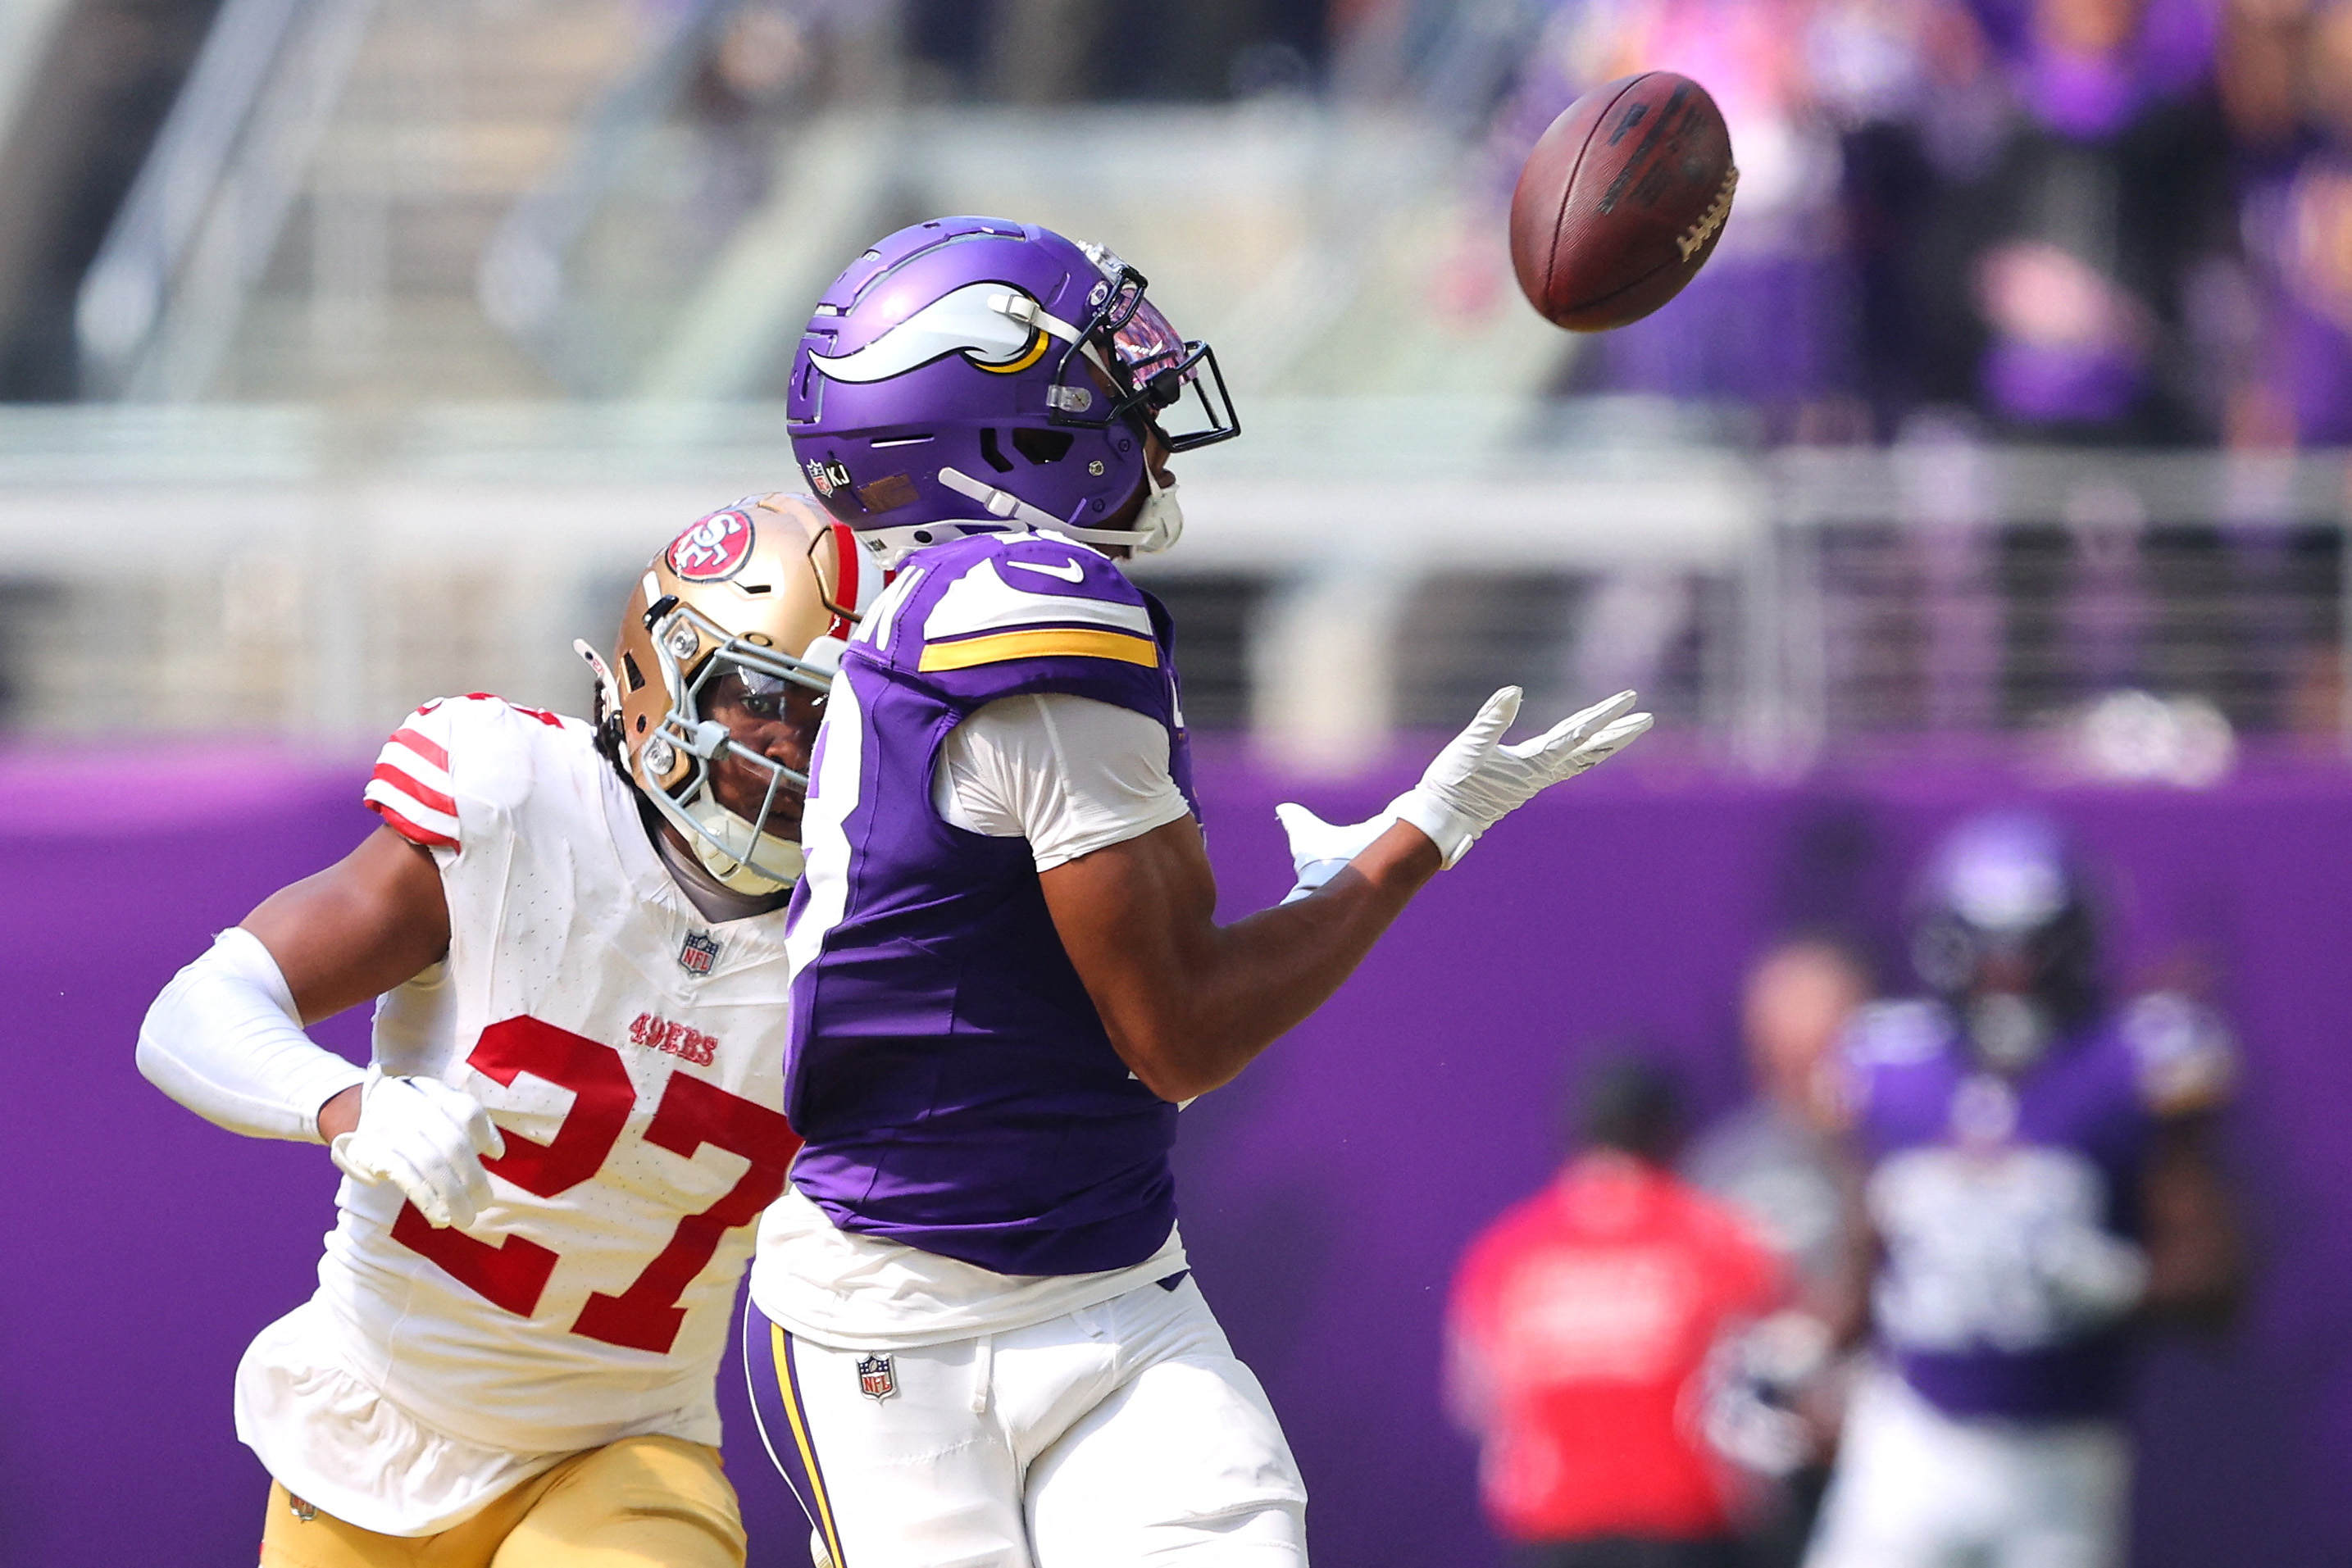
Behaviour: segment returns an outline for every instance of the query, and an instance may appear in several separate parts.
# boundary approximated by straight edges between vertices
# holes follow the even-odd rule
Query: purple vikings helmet
[[[971,533],[1052,528],[1079,541],[1152,552],[1173,544],[1182,524],[1171,486],[1162,489],[1144,461],[1147,428],[1179,453],[1239,434],[1213,351],[1203,342],[1184,340],[1145,297],[1146,278],[1112,254],[1034,225],[971,216],[941,218],[902,229],[880,241],[835,278],[815,308],[792,369],[786,406],[794,450],[817,497],[887,568],[908,550]],[[1150,493],[1130,528],[1099,526],[1142,488]]]
[[[2095,913],[2081,866],[2056,822],[2025,811],[1995,811],[1965,821],[1942,844],[1920,886],[1913,943],[1914,962],[1922,977],[1959,1013],[1977,1056],[1990,1068],[2015,1071],[2030,1067],[2057,1040],[2087,1022],[2099,1004]]]

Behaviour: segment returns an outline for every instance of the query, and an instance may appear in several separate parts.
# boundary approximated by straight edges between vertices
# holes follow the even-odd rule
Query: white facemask
[[[790,887],[799,878],[804,861],[803,848],[797,841],[755,830],[749,821],[720,805],[707,790],[684,810],[704,831],[687,835],[698,861],[715,879],[732,891],[749,894],[774,893]]]

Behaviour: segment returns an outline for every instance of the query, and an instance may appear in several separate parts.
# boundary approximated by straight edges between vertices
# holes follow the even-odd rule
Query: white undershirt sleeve
[[[1170,737],[1164,727],[1145,714],[1098,700],[1064,694],[1032,694],[991,702],[959,724],[943,744],[931,785],[934,808],[949,824],[990,836],[1025,838],[1040,873],[1186,817],[1192,810],[1170,773]]]
[[[316,1116],[328,1099],[364,1081],[364,1071],[311,1041],[299,1026],[292,996],[275,960],[261,941],[239,926],[222,933],[211,949],[179,972],[150,1008],[140,1031],[135,1059],[142,1073],[172,1098],[211,1122],[245,1135],[320,1143]]]

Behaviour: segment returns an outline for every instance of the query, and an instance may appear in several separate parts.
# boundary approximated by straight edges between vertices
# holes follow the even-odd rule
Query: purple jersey
[[[791,1179],[838,1225],[1008,1274],[1072,1274],[1133,1266],[1163,1244],[1176,1218],[1170,1162],[1177,1109],[1151,1093],[1120,1061],[1055,932],[1026,840],[989,837],[948,825],[930,803],[935,758],[954,726],[989,702],[1022,694],[1061,692],[1145,713],[1168,727],[1171,774],[1191,801],[1190,768],[1164,610],[1097,552],[1050,537],[970,537],[910,555],[845,654],[820,737],[803,831],[808,864],[793,903],[789,947],[795,968],[785,1108],[805,1144]]]
[[[2062,1420],[2114,1415],[2119,1407],[2126,1338],[2114,1301],[2085,1283],[2137,1264],[2127,1245],[2138,1235],[2137,1184],[2150,1133],[2159,1116],[2212,1102],[2228,1081],[2228,1040],[2210,1017],[2174,996],[2147,996],[2054,1048],[2038,1066],[2011,1081],[1976,1068],[1948,1009],[1932,1002],[1879,1003],[1860,1014],[1847,1042],[1861,1136],[1872,1164],[1865,1197],[1885,1251],[1873,1295],[1877,1334],[1888,1359],[1916,1391],[1950,1415]]]

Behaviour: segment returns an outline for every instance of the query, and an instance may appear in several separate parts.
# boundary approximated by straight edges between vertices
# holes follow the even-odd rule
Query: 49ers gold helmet
[[[798,843],[764,831],[770,809],[782,789],[806,790],[807,777],[732,740],[726,727],[703,712],[704,692],[723,674],[739,675],[750,697],[778,699],[788,684],[824,692],[857,618],[880,590],[882,574],[861,561],[852,535],[805,497],[782,493],[745,499],[694,521],[649,563],[625,611],[611,667],[583,643],[578,646],[598,674],[597,729],[604,747],[660,814],[684,835],[699,861],[724,883],[747,894],[776,891],[797,880],[802,861]],[[724,753],[769,777],[758,816],[750,821],[721,805],[711,789],[711,766]]]

